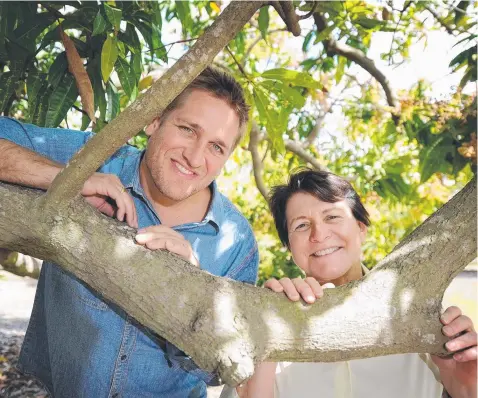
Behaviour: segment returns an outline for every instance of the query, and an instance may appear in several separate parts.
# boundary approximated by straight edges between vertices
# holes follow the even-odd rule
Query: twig
[[[225,48],[226,50],[230,55],[231,56],[238,67],[240,71],[249,82],[253,83],[250,79],[249,77],[242,66],[235,57],[231,50],[230,51],[229,46],[226,46]]]
[[[318,1],[314,1],[314,5],[313,3],[312,8],[307,14],[299,16],[299,20],[303,20],[308,18],[312,16],[314,13],[318,5]]]

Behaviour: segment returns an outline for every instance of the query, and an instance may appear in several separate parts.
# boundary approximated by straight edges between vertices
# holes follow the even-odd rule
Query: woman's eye
[[[293,229],[296,231],[305,230],[308,226],[308,224],[304,223],[302,223],[298,225]]]
[[[339,219],[340,217],[341,216],[334,215],[330,215],[325,219],[330,220]]]

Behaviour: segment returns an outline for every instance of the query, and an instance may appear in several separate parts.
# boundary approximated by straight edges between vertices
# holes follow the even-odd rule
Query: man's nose
[[[312,242],[321,242],[329,238],[331,234],[329,229],[327,226],[323,225],[313,225],[311,229],[310,240]]]
[[[205,161],[205,157],[204,155],[205,147],[204,149],[202,145],[192,145],[188,147],[183,151],[183,155],[187,162],[190,167],[194,168],[198,168],[204,165]]]

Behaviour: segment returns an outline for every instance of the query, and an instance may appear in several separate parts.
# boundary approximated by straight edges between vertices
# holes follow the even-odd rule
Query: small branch
[[[192,38],[188,39],[180,40],[166,44],[157,48],[146,50],[142,52],[144,53],[148,53],[152,51],[155,51],[160,49],[165,48],[168,46],[173,46],[171,45],[177,44],[189,42],[197,40],[199,38],[195,37],[197,38]]]
[[[385,93],[388,105],[396,110],[392,113],[395,123],[398,123],[398,118],[397,114],[399,105],[393,93],[388,80],[384,74],[377,68],[373,60],[369,58],[361,51],[344,43],[340,43],[329,37],[323,42],[327,52],[331,52],[344,57],[354,62],[359,65],[374,77],[381,85]],[[323,16],[318,13],[314,13],[314,20],[320,33],[326,26],[326,22]]]
[[[242,66],[235,57],[231,50],[230,50],[228,46],[225,47],[225,48],[236,64],[238,68],[245,78],[252,83],[252,82]]]
[[[263,166],[261,158],[258,149],[258,145],[260,141],[260,133],[259,128],[255,122],[253,122],[250,134],[250,137],[248,149],[251,153],[252,160],[253,166],[253,172],[257,188],[260,192],[266,201],[268,201],[268,190],[263,180],[262,175]]]
[[[299,20],[302,20],[307,19],[312,16],[317,8],[318,4],[318,1],[314,1],[312,7],[312,8],[307,14],[299,16]]]
[[[45,197],[45,205],[50,205],[57,208],[67,206],[72,199],[79,194],[85,182],[100,166],[107,159],[133,136],[156,117],[161,114],[166,107],[185,87],[211,63],[215,57],[250,19],[263,2],[231,2],[211,26],[197,41],[190,50],[157,80],[145,94],[140,97],[117,117],[90,140],[71,160],[65,169],[57,175]]]
[[[424,4],[424,8],[433,15],[434,18],[438,21],[441,26],[445,28],[447,32],[451,35],[454,35],[453,29],[445,23],[441,17],[437,14],[435,10],[433,10],[425,1]]]
[[[306,151],[301,144],[295,141],[291,140],[285,140],[284,144],[285,144],[286,149],[293,153],[299,157],[312,165],[315,169],[320,170],[328,170],[324,166],[320,164],[316,158],[311,154]]]
[[[292,1],[274,1],[270,3],[276,10],[279,14],[285,23],[289,31],[295,36],[300,36],[301,30],[299,23],[299,19],[295,11],[294,6]]]
[[[243,56],[241,65],[244,67],[247,60],[253,48],[263,39],[262,36],[258,36],[252,43],[246,51]],[[276,30],[267,31],[268,35],[279,32],[284,32],[288,30],[284,29],[274,29]]]

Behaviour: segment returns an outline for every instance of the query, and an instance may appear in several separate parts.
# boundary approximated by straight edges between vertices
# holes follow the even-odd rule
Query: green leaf
[[[53,42],[60,41],[60,32],[59,34],[60,29],[59,26],[55,26],[46,33],[43,38],[41,42],[40,49],[43,49]]]
[[[268,135],[270,137],[272,145],[275,150],[280,153],[285,153],[285,147],[282,135],[285,132],[280,130],[280,126],[278,122],[278,117],[277,113],[272,108],[270,102],[270,98],[258,88],[254,88],[254,101],[260,117],[261,121],[266,126]]]
[[[78,97],[78,91],[74,77],[70,73],[66,73],[61,82],[54,90],[50,97],[46,116],[45,125],[47,127],[57,127],[65,117],[67,113]]]
[[[316,36],[316,32],[315,30],[311,30],[306,36],[304,39],[302,47],[302,51],[306,53],[309,49],[309,45],[311,40]]]
[[[313,44],[316,44],[325,40],[328,39],[331,34],[335,28],[335,25],[333,25],[326,27],[316,38]]]
[[[105,96],[105,92],[103,86],[103,82],[101,76],[100,67],[98,58],[93,58],[89,63],[87,67],[87,72],[89,76],[92,86],[93,86],[95,110],[98,109],[100,110],[100,118],[104,120],[107,106]]]
[[[91,120],[87,114],[85,113],[83,113],[82,116],[82,122],[80,130],[83,131],[85,131],[89,125],[91,121]]]
[[[139,82],[142,72],[143,72],[142,67],[142,62],[141,55],[139,54],[132,54],[130,63],[131,67],[134,72],[136,78],[136,82]]]
[[[118,57],[118,50],[116,40],[116,38],[108,35],[106,40],[104,43],[101,54],[101,70],[103,81],[107,82],[113,69],[113,68]]]
[[[100,34],[104,32],[107,26],[107,23],[103,17],[101,13],[101,11],[98,11],[93,23],[93,31],[92,36],[94,36]]]
[[[119,40],[126,44],[126,45],[130,50],[133,54],[140,53],[141,51],[141,44],[135,29],[133,25],[129,24],[128,24],[125,32],[118,32],[118,36],[117,36]]]
[[[309,74],[302,72],[280,68],[272,69],[264,72],[261,77],[268,79],[278,80],[298,86],[313,89],[320,89],[321,85],[318,81],[314,80]]]
[[[48,82],[44,82],[44,83],[39,93],[39,97],[37,100],[37,105],[33,115],[32,122],[34,124],[37,126],[43,127],[45,126],[46,114],[48,109],[49,99],[51,94],[51,90],[48,86]]]
[[[32,67],[28,74],[27,82],[26,83],[28,99],[28,111],[29,109],[27,120],[31,123],[36,109],[39,96],[40,88],[41,90],[43,84],[46,80],[46,74],[39,74],[37,70]]]
[[[18,76],[11,72],[7,72],[2,74],[0,78],[0,113],[3,111],[15,89],[18,81]]]
[[[176,9],[176,13],[183,26],[183,30],[189,30],[192,28],[193,22],[191,16],[190,5],[188,1],[176,1],[175,3]]]
[[[366,17],[360,17],[352,21],[367,29],[373,29],[375,28],[380,27],[386,24],[386,22],[380,20],[368,18]]]
[[[119,114],[120,110],[120,98],[116,88],[111,82],[108,82],[107,87],[107,96],[108,100],[107,105],[106,120],[110,121],[112,120]]]
[[[7,35],[8,31],[7,32],[8,25],[7,20],[10,18],[2,17],[4,18],[0,18],[0,59],[4,59],[7,58],[5,43],[5,39]],[[0,15],[4,16],[8,15],[9,3],[7,2],[0,2]]]
[[[56,20],[50,13],[40,13],[42,14],[37,14],[31,24],[27,23],[22,23],[9,35],[10,39],[26,48],[32,53],[35,49],[36,38],[49,26]]]
[[[59,83],[62,79],[68,67],[68,64],[66,56],[66,52],[63,52],[58,55],[53,63],[49,69],[48,76],[48,83],[55,88]]]
[[[274,92],[282,101],[286,101],[290,103],[294,107],[297,109],[301,109],[305,104],[306,98],[297,88],[291,87],[287,84],[281,81],[277,80],[266,80],[260,84],[268,91]]]
[[[259,18],[258,16],[259,29],[264,40],[267,41],[266,37],[269,26],[269,6],[265,6],[260,9]]]
[[[419,171],[421,175],[421,183],[425,182],[437,171],[439,171],[442,165],[445,161],[445,157],[448,152],[452,152],[454,148],[451,142],[451,137],[444,134],[440,134],[420,155]]]
[[[103,3],[105,11],[107,18],[111,24],[112,24],[116,31],[120,31],[120,25],[122,17],[122,10],[115,8],[112,7],[105,3]]]
[[[136,85],[136,77],[128,62],[124,59],[119,56],[115,65],[116,70],[123,89],[125,93],[130,98]]]
[[[344,74],[345,68],[347,61],[348,60],[344,57],[340,56],[338,58],[338,63],[335,75],[335,79],[337,84],[339,84]]]
[[[237,52],[243,54],[245,50],[245,35],[243,31],[240,31],[236,36],[234,40],[236,46]]]

